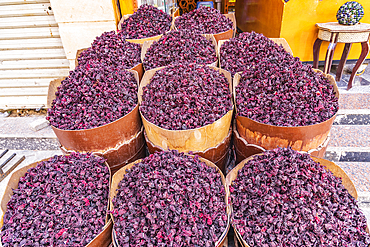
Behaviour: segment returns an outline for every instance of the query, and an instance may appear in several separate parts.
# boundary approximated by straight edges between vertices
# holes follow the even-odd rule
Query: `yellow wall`
[[[313,44],[317,37],[318,30],[315,26],[316,23],[325,22],[336,22],[336,13],[340,6],[349,0],[291,0],[287,3],[283,0],[237,0],[237,6],[241,4],[246,13],[245,17],[240,13],[236,13],[238,27],[245,31],[249,32],[253,30],[257,32],[261,33],[270,38],[285,38],[291,47],[294,55],[300,57],[302,61],[313,61]],[[370,23],[370,0],[356,0],[364,6],[365,14],[361,21],[365,23]],[[349,55],[348,59],[358,59],[361,51],[361,44],[354,44]],[[343,50],[344,44],[338,44],[334,56],[334,60],[340,60],[341,55]],[[328,46],[328,42],[323,42],[320,51],[320,61],[325,59],[326,50]]]
[[[315,23],[328,22],[336,22],[336,13],[341,5],[349,0],[291,0],[285,4],[280,35],[287,40],[293,51],[294,55],[300,57],[302,61],[313,61],[313,44],[317,37],[318,30],[315,26]],[[370,0],[357,0],[364,7],[365,15],[360,21],[366,23],[370,23]],[[348,59],[358,59],[361,52],[361,44],[353,44]],[[344,45],[340,43],[337,45],[334,56],[334,60],[340,60]],[[325,60],[325,56],[328,45],[329,42],[323,42],[320,51],[320,61]]]
[[[135,7],[136,7],[134,3],[135,0],[119,0],[121,11],[122,15],[131,14],[135,13],[134,12]]]

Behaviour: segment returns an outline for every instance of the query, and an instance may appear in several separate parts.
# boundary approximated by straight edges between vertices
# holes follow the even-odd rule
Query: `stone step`
[[[59,143],[57,139],[55,138],[30,138],[8,137],[0,137],[0,149],[4,149],[25,150],[29,150],[33,152],[35,152],[35,150],[39,151],[48,150],[59,150]]]
[[[368,208],[369,211],[370,209],[370,192],[358,192],[358,200],[359,204],[361,207]]]
[[[50,126],[47,127],[38,131],[34,131],[30,128],[29,124],[37,120],[41,119],[45,119],[45,116],[38,116],[36,117],[9,117],[0,119],[0,138],[39,138],[56,139],[56,137]]]
[[[329,147],[370,147],[370,125],[333,125],[330,134],[330,138]]]
[[[345,90],[340,90],[339,107],[339,109],[343,110],[344,109],[352,109],[350,110],[357,109],[365,109],[369,110],[370,108],[370,87],[362,88],[364,87],[354,87],[353,91],[355,90],[357,91],[358,90],[359,92],[349,92]]]

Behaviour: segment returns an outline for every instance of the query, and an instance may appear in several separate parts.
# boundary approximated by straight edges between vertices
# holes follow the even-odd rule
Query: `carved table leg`
[[[370,47],[368,42],[364,42],[360,44],[362,45],[362,51],[360,57],[356,63],[355,66],[352,71],[351,76],[348,83],[347,90],[351,89],[352,87],[353,81],[356,75],[357,71],[367,56],[369,52],[369,49]]]
[[[331,68],[333,57],[337,42],[338,38],[338,33],[332,33],[331,36],[330,41],[326,55],[325,61],[324,72],[324,73],[329,74]]]
[[[313,50],[313,68],[317,69],[318,67],[319,61],[319,57],[320,47],[322,43],[322,40],[318,38],[317,38],[315,42],[314,41]]]
[[[339,65],[337,69],[336,77],[336,81],[340,82],[342,75],[344,66],[348,57],[348,55],[352,45],[352,43],[346,43],[343,51]]]

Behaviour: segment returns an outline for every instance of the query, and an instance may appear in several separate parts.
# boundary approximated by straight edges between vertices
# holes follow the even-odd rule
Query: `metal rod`
[[[10,150],[8,149],[7,149],[0,154],[0,158],[1,158]]]
[[[0,170],[1,175],[3,172],[2,168],[11,160],[16,156],[16,153],[13,153],[2,165],[1,163]]]
[[[0,178],[0,182],[14,170],[25,158],[25,156],[22,156],[14,165],[3,174],[2,174]]]

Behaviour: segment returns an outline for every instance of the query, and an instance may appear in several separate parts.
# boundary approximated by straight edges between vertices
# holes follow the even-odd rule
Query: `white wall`
[[[89,47],[95,38],[105,31],[116,30],[116,22],[113,4],[112,0],[50,0],[51,6],[53,10],[55,18],[59,26],[59,31],[67,58],[70,62],[70,68],[73,69],[75,65],[76,50]]]

